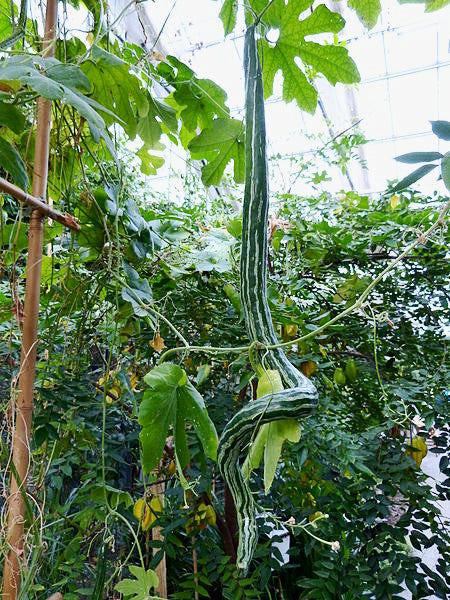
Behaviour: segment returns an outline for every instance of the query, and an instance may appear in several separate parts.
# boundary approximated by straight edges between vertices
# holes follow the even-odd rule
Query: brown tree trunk
[[[8,500],[8,522],[7,543],[9,549],[5,557],[2,600],[16,600],[19,591],[21,565],[25,564],[24,547],[24,536],[25,504],[23,496],[26,492],[30,458],[30,433],[32,417],[40,294],[40,285],[43,244],[43,218],[39,210],[34,210],[30,219],[23,330],[21,357],[17,397],[12,409],[12,418],[14,423],[12,447],[12,461],[18,476],[18,482],[12,471],[11,476],[10,494]],[[51,102],[39,97],[37,105],[37,123],[32,192],[33,196],[44,200],[46,196],[51,118]],[[44,43],[43,47],[45,56],[52,56],[54,52],[54,41],[57,19],[57,0],[48,0],[47,4]]]
[[[158,592],[161,598],[167,598],[167,581],[166,558],[166,554],[164,553],[161,560],[156,567],[155,570],[159,580]],[[153,495],[159,498],[163,506],[164,504],[164,492],[165,486],[164,482],[152,484],[150,489]],[[160,527],[156,526],[152,528],[152,540],[163,541],[164,538]],[[160,549],[154,548],[153,554],[157,553]]]

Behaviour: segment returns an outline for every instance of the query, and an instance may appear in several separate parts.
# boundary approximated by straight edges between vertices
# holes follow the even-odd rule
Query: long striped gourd
[[[245,190],[243,212],[243,224],[240,269],[241,295],[247,330],[250,338],[264,346],[278,344],[267,301],[267,251],[268,181],[266,151],[263,84],[254,24],[247,29],[245,38],[244,61],[246,92]],[[282,348],[264,352],[264,363],[266,368],[279,371],[286,390],[265,396],[249,403],[234,416],[223,431],[218,447],[218,465],[225,482],[229,487],[235,503],[238,521],[239,537],[237,556],[237,566],[246,572],[253,555],[258,536],[254,501],[248,484],[243,478],[239,461],[242,450],[250,442],[257,427],[276,420],[307,417],[317,406],[317,392],[312,383],[290,363]]]

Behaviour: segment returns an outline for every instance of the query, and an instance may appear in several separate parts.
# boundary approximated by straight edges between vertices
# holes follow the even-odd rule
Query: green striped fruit
[[[279,343],[273,327],[267,299],[267,257],[268,181],[266,151],[263,82],[254,24],[245,31],[244,64],[246,86],[245,143],[245,185],[240,272],[241,297],[244,316],[249,338],[263,346],[275,345]],[[223,431],[218,448],[218,466],[235,502],[238,522],[239,536],[237,555],[237,565],[245,573],[249,566],[258,540],[258,530],[255,513],[255,504],[248,483],[244,478],[239,463],[241,452],[253,438],[257,429],[265,424],[286,419],[298,419],[310,415],[317,405],[317,391],[311,382],[291,364],[281,348],[264,352],[264,363],[270,370],[278,371],[284,390],[271,392],[249,403],[234,416]]]

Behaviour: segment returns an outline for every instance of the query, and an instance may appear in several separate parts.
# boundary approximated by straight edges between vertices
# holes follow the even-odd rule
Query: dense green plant
[[[83,233],[74,237],[56,223],[45,228],[50,251],[44,256],[32,468],[27,516],[29,568],[24,575],[22,598],[43,599],[58,589],[68,600],[150,594],[155,582],[151,572],[164,550],[168,558],[169,596],[179,598],[304,598],[396,598],[403,581],[417,598],[448,593],[448,532],[439,521],[432,492],[416,462],[410,427],[416,414],[425,419],[420,436],[434,423],[441,433],[431,440],[445,478],[435,491],[448,498],[448,374],[443,330],[448,326],[448,236],[442,228],[416,246],[404,262],[379,281],[376,289],[361,309],[317,334],[313,333],[352,303],[439,215],[441,197],[424,198],[410,190],[388,198],[371,198],[352,193],[301,198],[287,193],[275,198],[270,223],[268,298],[275,329],[285,343],[308,335],[312,336],[288,347],[289,358],[320,390],[321,403],[317,415],[304,426],[299,443],[285,447],[270,496],[262,494],[262,472],[255,470],[250,483],[260,506],[277,506],[280,519],[291,523],[289,564],[283,567],[267,534],[273,526],[269,516],[260,519],[261,534],[248,578],[239,578],[235,566],[235,517],[232,504],[215,468],[213,423],[218,432],[256,392],[247,351],[211,354],[200,347],[249,348],[241,314],[238,267],[243,222],[236,203],[241,191],[229,184],[229,195],[209,200],[194,177],[185,180],[185,200],[180,206],[150,192],[141,174],[152,173],[161,163],[159,140],[163,132],[206,163],[201,176],[206,184],[218,184],[230,159],[236,181],[243,180],[243,123],[229,117],[225,92],[211,81],[201,79],[174,57],[151,66],[141,48],[113,41],[94,6],[94,46],[75,38],[58,41],[56,62],[40,58],[36,24],[28,21],[24,43],[10,40],[12,51],[0,60],[0,166],[18,185],[27,186],[34,129],[32,100],[40,93],[55,100],[49,195],[79,219]],[[332,83],[358,80],[356,65],[340,43],[321,45],[304,40],[306,33],[339,32],[344,20],[323,6],[314,7],[302,22],[296,18],[310,3],[253,1],[245,17],[258,13],[266,29],[281,29],[277,45],[264,41],[265,93],[270,96],[273,78],[284,57],[284,96],[310,111],[315,108],[314,74],[323,73]],[[1,464],[9,463],[8,401],[14,397],[19,360],[28,212],[7,196],[1,196],[0,397],[6,415],[1,434]],[[180,334],[197,352],[175,354],[182,373],[172,387],[182,414],[163,414],[164,428],[150,463],[163,451],[158,471],[149,476],[141,471],[139,407],[152,397],[142,380],[158,363],[162,350],[180,345]],[[164,542],[154,542],[133,515],[133,506],[157,479],[166,482],[166,507],[155,523],[163,528]],[[327,141],[322,158],[342,167],[360,138]],[[442,555],[435,574],[410,553],[409,542],[417,551],[436,542]],[[380,11],[376,3],[354,3],[362,19],[373,25]],[[222,12],[226,34],[233,30],[238,2],[226,0]],[[0,30],[12,35],[9,3],[2,3]],[[142,143],[135,160],[123,142],[138,135]],[[165,102],[154,95],[155,81],[172,87]],[[294,66],[291,42],[300,48],[306,73]],[[184,431],[184,418],[193,407],[204,415]],[[215,508],[216,525],[205,523],[202,505]],[[174,424],[179,456],[165,435]],[[208,418],[193,388],[194,384],[204,397]],[[392,522],[399,504],[403,509],[397,522]],[[320,543],[306,531],[335,546]]]

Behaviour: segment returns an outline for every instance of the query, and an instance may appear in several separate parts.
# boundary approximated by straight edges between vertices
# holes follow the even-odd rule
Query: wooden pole
[[[19,591],[21,565],[25,564],[24,547],[24,528],[25,502],[22,494],[26,492],[30,460],[30,432],[32,419],[40,293],[41,266],[43,250],[43,216],[36,208],[32,213],[29,228],[29,236],[22,345],[17,399],[13,408],[12,460],[19,479],[11,472],[10,494],[8,500],[8,523],[7,542],[9,549],[5,558],[3,581],[2,600],[16,600]],[[33,176],[32,195],[43,200],[46,198],[51,117],[51,101],[39,97],[37,104],[37,122]],[[57,0],[47,0],[43,55],[49,57],[54,55],[57,20]]]
[[[160,561],[156,567],[155,570],[159,580],[158,592],[161,598],[167,598],[167,582],[166,559],[165,552]],[[151,493],[160,499],[162,505],[164,505],[164,492],[165,486],[164,482],[158,482],[150,486]],[[163,541],[164,538],[160,527],[156,526],[152,528],[152,539],[158,541]],[[156,554],[159,550],[158,548],[154,548],[153,554]]]

